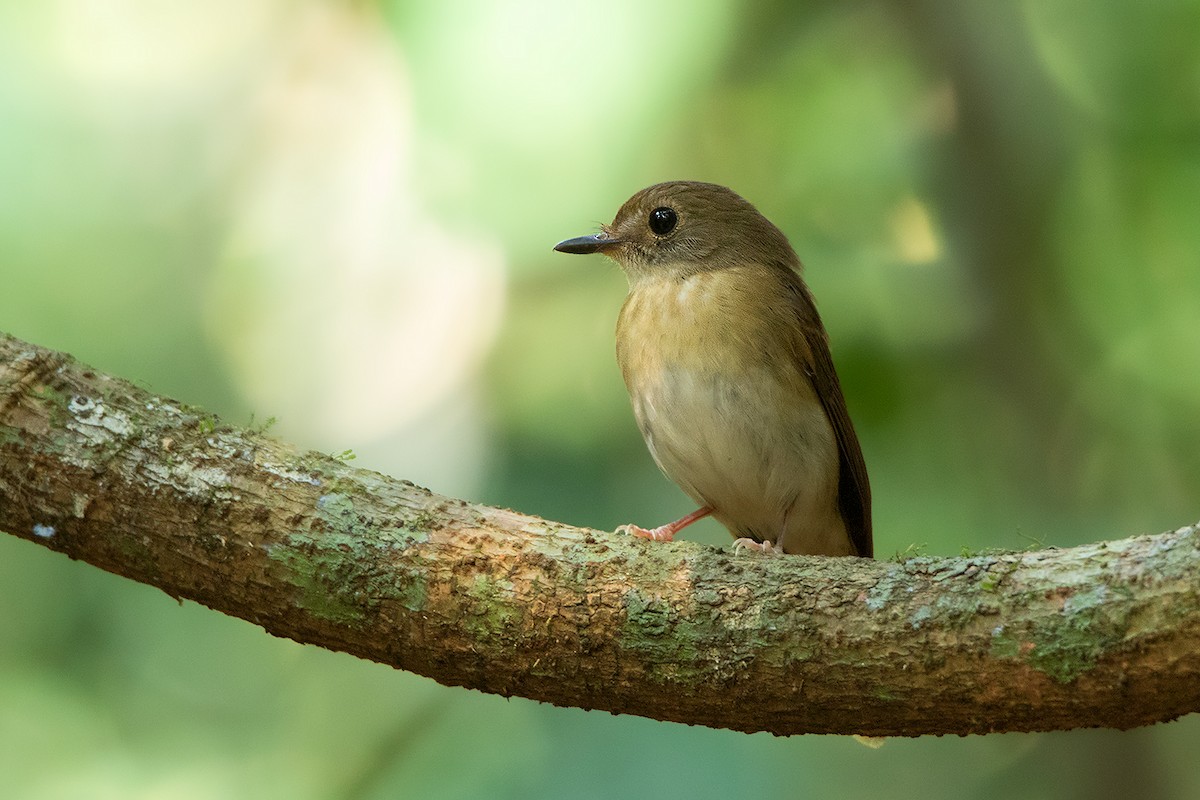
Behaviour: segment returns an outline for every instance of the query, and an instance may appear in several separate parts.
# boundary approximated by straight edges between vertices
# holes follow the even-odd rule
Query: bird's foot
[[[784,551],[781,545],[766,541],[760,542],[748,537],[744,537],[735,540],[733,544],[733,549],[735,553],[744,549],[759,552],[770,555],[782,555]]]
[[[672,541],[677,529],[671,524],[663,525],[653,529],[646,529],[636,525],[630,524],[620,525],[616,530],[617,533],[623,533],[656,541],[663,541],[667,542]]]
[[[858,735],[853,735],[853,739],[860,744],[868,748],[873,750],[881,748],[887,742],[887,737],[868,736]]]
[[[675,534],[692,523],[712,513],[712,508],[704,506],[680,519],[653,529],[645,529],[632,524],[622,525],[616,529],[616,533],[624,533],[657,541],[672,541]]]

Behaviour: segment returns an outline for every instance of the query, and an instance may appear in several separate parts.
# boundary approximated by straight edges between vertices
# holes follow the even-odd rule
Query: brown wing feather
[[[796,312],[801,321],[813,363],[805,366],[833,428],[840,451],[839,506],[850,537],[859,557],[873,557],[873,544],[870,489],[865,461],[848,412],[829,348],[827,335],[810,293],[798,274],[789,269],[789,286],[793,291]]]

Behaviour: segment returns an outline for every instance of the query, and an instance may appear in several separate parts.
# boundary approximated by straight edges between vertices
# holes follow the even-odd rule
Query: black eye
[[[670,233],[676,226],[678,221],[676,212],[672,209],[668,207],[660,207],[653,210],[649,216],[649,226],[653,233],[659,236],[664,236]]]

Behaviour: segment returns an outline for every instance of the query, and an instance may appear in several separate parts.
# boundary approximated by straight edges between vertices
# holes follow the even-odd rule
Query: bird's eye
[[[660,207],[655,209],[650,213],[648,224],[653,233],[659,236],[664,236],[668,234],[676,227],[678,219],[676,213],[672,208],[666,207]]]

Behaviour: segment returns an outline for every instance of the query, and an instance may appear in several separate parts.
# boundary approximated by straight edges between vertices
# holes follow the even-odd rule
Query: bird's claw
[[[672,541],[676,531],[669,525],[665,525],[652,529],[646,529],[636,525],[630,524],[625,524],[620,526],[616,529],[616,533],[623,533],[656,541]]]
[[[754,539],[747,537],[743,537],[735,540],[733,544],[734,553],[744,549],[759,552],[770,555],[782,555],[784,551],[781,545],[766,541],[760,542]]]

